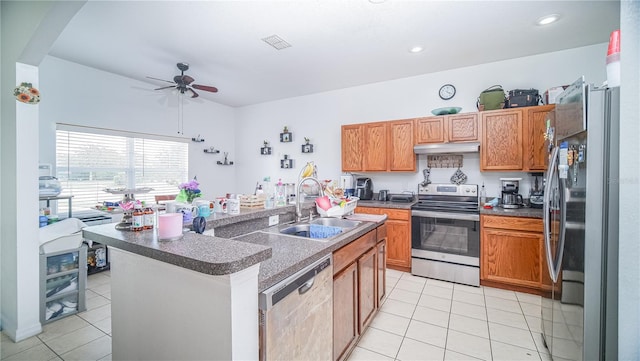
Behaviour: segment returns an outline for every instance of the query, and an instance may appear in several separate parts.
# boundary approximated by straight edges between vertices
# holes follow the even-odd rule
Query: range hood
[[[414,153],[419,154],[431,154],[454,153],[468,153],[479,152],[479,142],[469,142],[465,143],[447,143],[427,144],[423,144],[414,146]]]

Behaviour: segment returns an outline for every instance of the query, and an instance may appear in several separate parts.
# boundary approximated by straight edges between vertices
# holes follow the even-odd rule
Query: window
[[[105,192],[104,189],[153,188],[150,192],[135,195],[135,199],[153,203],[155,195],[178,194],[178,184],[184,182],[188,179],[188,144],[182,139],[116,131],[97,128],[82,127],[58,124],[56,132],[56,173],[63,189],[61,195],[72,195],[73,210],[85,210],[105,201],[115,202],[123,199],[122,195]],[[58,211],[61,215],[68,211],[68,203],[59,201]]]

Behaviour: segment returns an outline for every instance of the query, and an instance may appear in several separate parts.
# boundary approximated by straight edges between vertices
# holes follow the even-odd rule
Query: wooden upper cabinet
[[[365,124],[365,138],[363,151],[364,157],[364,170],[369,171],[387,171],[387,158],[388,154],[387,149],[387,125],[383,122],[378,123],[369,123]]]
[[[447,140],[451,142],[479,141],[478,130],[478,113],[465,113],[463,114],[450,115],[446,117],[447,131]]]
[[[388,124],[389,130],[389,171],[416,171],[416,156],[413,149],[414,143],[414,124],[413,120],[404,120],[400,121],[395,121]]]
[[[342,170],[346,172],[351,171],[361,171],[363,168],[363,153],[362,153],[364,142],[364,125],[359,124],[355,125],[343,125],[342,128],[341,144],[342,158]]]
[[[442,143],[447,142],[460,142],[479,141],[478,124],[478,113],[465,113],[463,114],[457,114],[453,115],[417,118],[415,122],[415,132],[416,144]]]
[[[523,171],[546,171],[548,163],[548,154],[547,143],[544,138],[546,131],[547,120],[550,112],[554,109],[555,105],[546,105],[527,108],[526,120],[527,126],[525,133],[525,162]]]
[[[417,118],[415,121],[415,136],[416,144],[441,143],[445,142],[445,125],[444,116],[433,117]]]
[[[356,124],[342,126],[342,171],[347,172],[355,172],[416,171],[416,156],[413,149],[414,143],[414,119],[404,120]]]
[[[481,121],[482,127],[481,134],[482,144],[480,152],[481,162],[481,171],[490,170],[523,170],[523,109],[510,109],[508,110],[501,110],[481,112]]]

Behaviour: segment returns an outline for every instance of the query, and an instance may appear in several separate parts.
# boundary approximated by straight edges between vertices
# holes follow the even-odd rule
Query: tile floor
[[[43,326],[43,332],[38,335],[14,344],[3,332],[0,341],[0,357],[1,361],[24,360],[34,361],[57,360],[111,360],[111,305],[110,270],[88,276],[86,295],[86,302],[87,311],[67,317]]]
[[[349,361],[372,360],[537,360],[552,360],[542,343],[541,330],[541,297],[533,295],[487,287],[472,287],[413,276],[409,273],[387,270],[387,296],[379,312],[349,357]]]
[[[350,356],[349,361],[372,360],[550,360],[540,336],[540,318],[541,298],[532,295],[486,287],[477,288],[413,276],[407,273],[387,270],[387,296],[380,311]],[[111,360],[111,344],[110,273],[106,271],[88,277],[87,302],[87,311],[60,320],[44,326],[41,334],[15,344],[3,333],[0,342],[0,360]]]

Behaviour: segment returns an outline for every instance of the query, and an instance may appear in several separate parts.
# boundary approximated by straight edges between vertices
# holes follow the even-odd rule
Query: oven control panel
[[[450,184],[429,184],[425,186],[419,185],[418,190],[418,194],[423,195],[439,195],[462,196],[477,196],[478,192],[478,185],[470,185],[464,184],[460,185]]]

